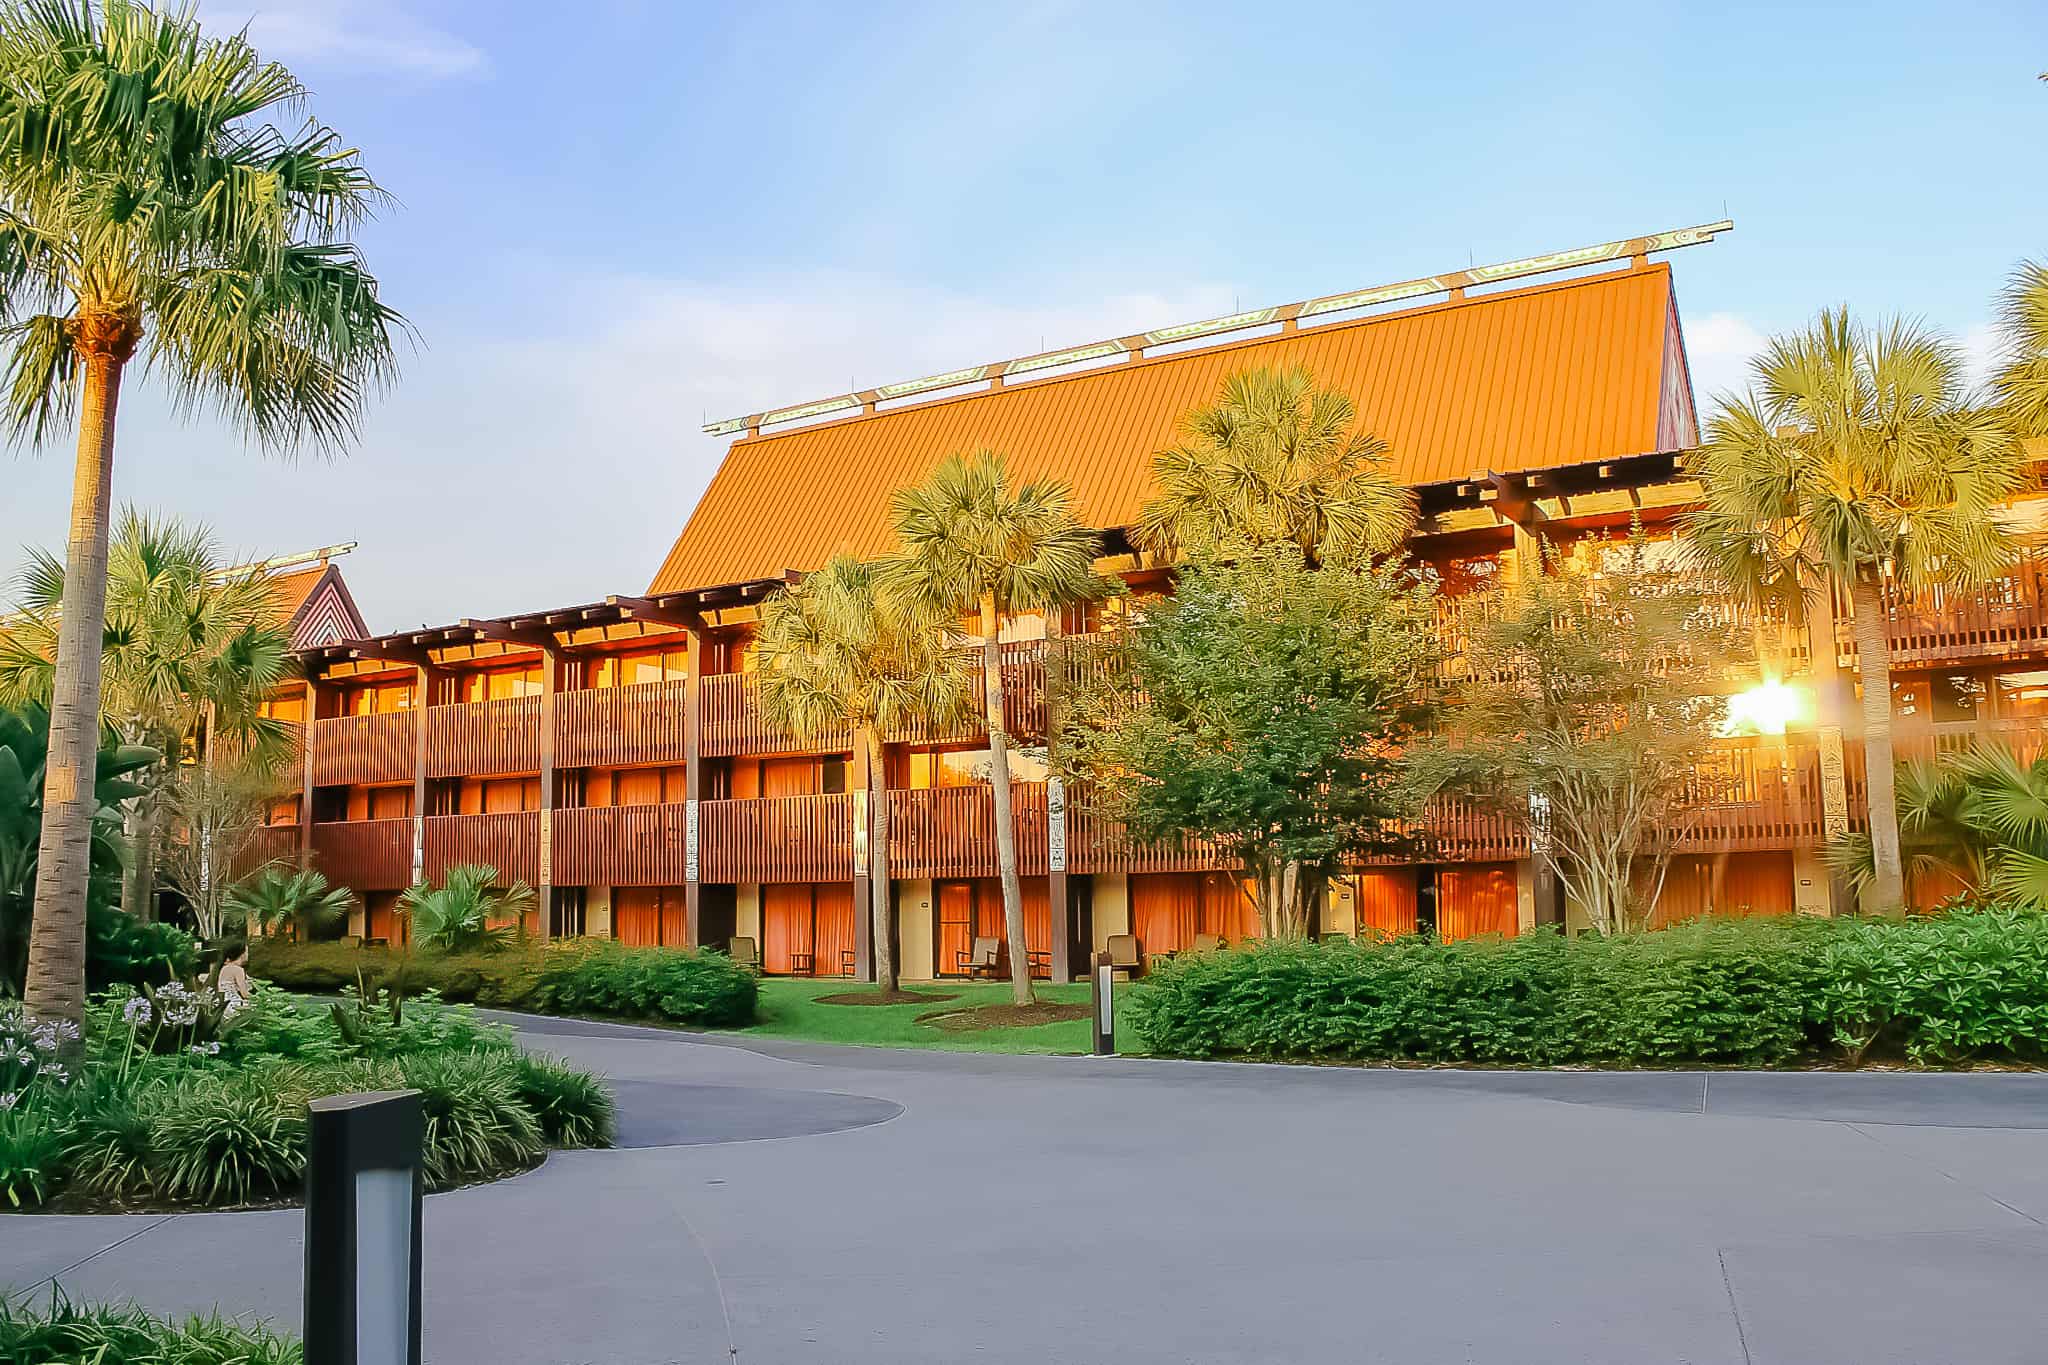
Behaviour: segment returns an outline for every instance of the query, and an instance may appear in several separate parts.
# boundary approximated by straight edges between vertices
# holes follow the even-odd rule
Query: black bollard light
[[[420,1092],[406,1090],[330,1096],[311,1100],[306,1201],[303,1331],[305,1365],[420,1365],[422,1155],[424,1122]]]
[[[1091,1013],[1094,1023],[1093,1054],[1100,1056],[1114,1055],[1116,1051],[1114,1033],[1114,968],[1108,953],[1097,953],[1091,977],[1092,988]]]

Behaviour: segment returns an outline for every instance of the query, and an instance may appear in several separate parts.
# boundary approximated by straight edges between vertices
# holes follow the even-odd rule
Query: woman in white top
[[[231,1007],[249,1004],[253,1001],[254,989],[246,968],[247,944],[238,942],[228,948],[215,985],[223,998]]]

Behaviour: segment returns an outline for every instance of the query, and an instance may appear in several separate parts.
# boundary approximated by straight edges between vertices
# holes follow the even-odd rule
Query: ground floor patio
[[[2039,1290],[2048,1273],[2048,1075],[1497,1073],[1350,1070],[760,1045],[569,1021],[531,1021],[526,1041],[610,1073],[621,1101],[621,1150],[559,1154],[524,1178],[427,1200],[426,1358],[442,1365],[692,1362],[1491,1362],[2020,1362],[2040,1359]],[[214,1306],[295,1321],[300,1289],[299,1214],[0,1218],[0,1282],[16,1293],[132,1296],[167,1312]]]

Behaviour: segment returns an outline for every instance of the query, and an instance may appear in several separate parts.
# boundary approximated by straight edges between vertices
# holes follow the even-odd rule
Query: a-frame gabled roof
[[[366,636],[370,633],[336,565],[326,560],[304,568],[276,574],[269,579],[273,595],[283,616],[293,649],[301,650]]]
[[[1078,516],[1100,529],[1129,526],[1149,493],[1151,455],[1175,440],[1183,413],[1210,401],[1227,375],[1248,367],[1300,365],[1355,400],[1365,426],[1390,444],[1396,469],[1417,487],[1460,480],[1478,472],[1515,473],[1682,449],[1697,443],[1693,400],[1669,267],[1658,262],[1222,345],[1149,357],[736,441],[648,589],[653,594],[814,569],[839,550],[870,557],[890,549],[889,492],[921,478],[948,453],[985,446],[1004,453],[1019,476],[1052,476],[1072,484]]]

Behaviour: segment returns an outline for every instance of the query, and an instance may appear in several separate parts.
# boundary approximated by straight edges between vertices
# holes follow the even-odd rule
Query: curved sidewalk
[[[426,1357],[443,1365],[591,1362],[1429,1362],[2014,1362],[2040,1359],[2039,1286],[2048,1282],[2048,1075],[1433,1072],[951,1054],[750,1042],[570,1021],[523,1020],[526,1041],[614,1076],[621,1106],[621,1149],[557,1155],[528,1176],[427,1201]],[[298,1212],[0,1219],[0,1283],[45,1295],[52,1276],[74,1298],[136,1297],[161,1310],[219,1307],[296,1321],[299,1290]]]

